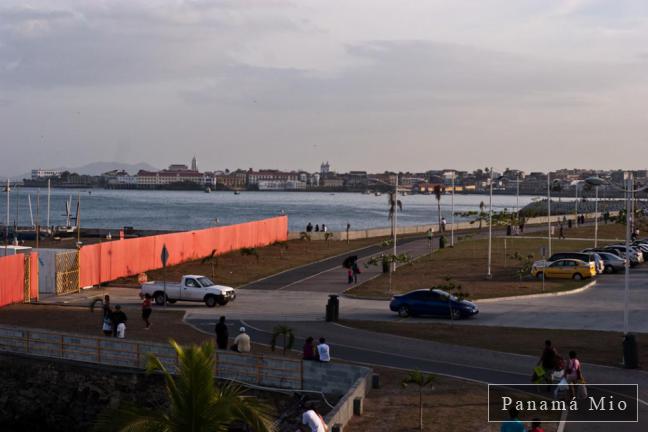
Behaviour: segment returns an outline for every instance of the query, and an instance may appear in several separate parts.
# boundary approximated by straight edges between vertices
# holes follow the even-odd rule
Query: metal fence
[[[89,363],[141,369],[145,368],[149,355],[155,355],[171,373],[176,373],[178,366],[177,352],[169,345],[164,344],[122,340],[109,337],[84,336],[40,330],[0,326],[0,351],[84,362]],[[290,389],[303,389],[303,362],[298,360],[267,356],[218,351],[215,355],[215,376],[224,379],[231,379],[252,384]]]
[[[57,253],[55,259],[55,268],[56,294],[62,294],[75,293],[79,291],[79,251],[73,251]]]

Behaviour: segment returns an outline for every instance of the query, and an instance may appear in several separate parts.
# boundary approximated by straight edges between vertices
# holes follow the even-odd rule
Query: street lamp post
[[[452,174],[452,185],[451,206],[451,246],[454,246],[454,212],[455,214],[454,207],[455,183],[455,171],[453,171]]]
[[[488,249],[488,260],[487,279],[492,279],[491,267],[492,251],[492,208],[493,186],[493,169],[491,166],[490,173],[490,182],[489,205],[489,226]]]
[[[398,197],[398,178],[399,176],[397,171],[395,179],[394,198],[396,204],[396,208],[394,209],[393,220],[393,226],[394,224],[393,233],[393,255],[394,257],[392,265],[393,265],[393,272],[397,271],[396,270],[396,262],[395,258],[397,255],[397,232],[396,234],[397,229]]]
[[[551,230],[552,226],[551,221],[551,188],[550,177],[550,173],[548,170],[547,175],[547,212],[548,234],[548,257],[552,256],[552,249],[551,244],[552,246]]]
[[[596,249],[598,242],[598,221],[599,217],[598,210],[599,190],[599,186],[595,186],[595,219],[594,240],[594,246]]]

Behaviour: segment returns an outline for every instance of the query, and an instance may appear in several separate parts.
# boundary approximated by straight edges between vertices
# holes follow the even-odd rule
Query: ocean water
[[[188,230],[230,224],[287,214],[291,231],[303,230],[307,223],[327,225],[331,231],[344,230],[349,222],[352,230],[389,226],[387,207],[387,195],[376,196],[357,193],[264,192],[241,192],[238,196],[231,192],[168,191],[118,190],[75,190],[53,189],[51,194],[50,213],[50,225],[64,225],[66,221],[65,201],[72,197],[72,214],[76,212],[77,200],[80,196],[81,227],[116,228],[130,226],[141,229]],[[400,197],[404,210],[398,214],[398,225],[413,225],[437,223],[437,204],[433,195],[410,195]],[[32,214],[36,220],[37,188],[14,188],[10,194],[10,226],[15,222],[21,226],[31,225],[28,196],[31,197]],[[488,209],[488,195],[457,195],[455,197],[455,212],[479,210],[479,203],[483,201]],[[517,197],[508,195],[493,195],[493,210],[515,209]],[[41,225],[46,225],[47,205],[47,189],[41,189],[39,210]],[[451,222],[451,195],[444,195],[441,200],[441,213]],[[0,191],[0,223],[4,225],[6,218],[6,193]],[[536,198],[530,196],[520,196],[519,201],[521,208]],[[455,216],[455,221],[460,221],[460,217]]]

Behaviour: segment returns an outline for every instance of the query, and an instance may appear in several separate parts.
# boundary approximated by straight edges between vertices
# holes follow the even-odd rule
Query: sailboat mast
[[[34,224],[34,219],[32,210],[31,195],[32,194],[28,194],[28,204],[30,217],[31,225],[32,229],[35,225]]]
[[[7,180],[7,185],[6,189],[7,197],[6,203],[7,207],[6,212],[6,216],[5,237],[5,256],[7,256],[8,252],[8,243],[9,229],[10,207],[10,181],[8,177]]]
[[[40,189],[37,190],[36,215],[36,236],[35,241],[36,249],[40,248],[39,247],[40,233],[40,213],[39,209],[40,205]],[[31,201],[30,203],[30,210],[31,208]]]
[[[48,188],[47,207],[47,227],[49,230],[50,224],[50,205],[51,185],[51,179],[48,179]]]

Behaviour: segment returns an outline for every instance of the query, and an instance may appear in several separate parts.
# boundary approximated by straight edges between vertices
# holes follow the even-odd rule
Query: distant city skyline
[[[162,168],[172,161],[188,163],[195,153],[200,167],[229,168],[269,167],[314,170],[327,158],[338,171],[423,171],[433,166],[466,169],[488,166],[543,171],[565,167],[642,169],[648,164],[646,126],[648,107],[648,3],[639,0],[471,1],[467,0],[395,3],[385,0],[332,1],[253,0],[238,2],[156,0],[151,2],[62,0],[57,2],[6,0],[0,6],[0,123],[2,134],[0,176],[17,176],[35,168],[74,167],[96,161],[145,162]]]

